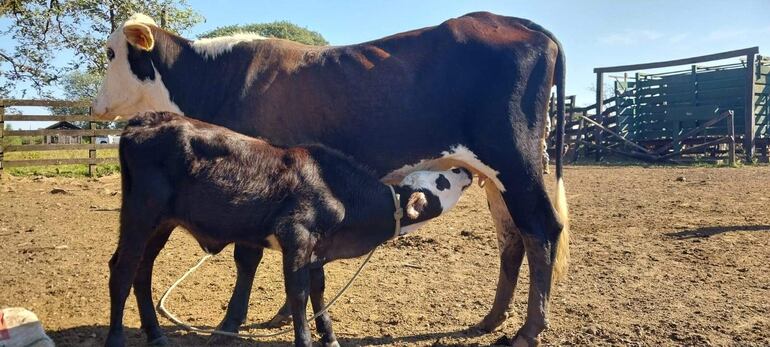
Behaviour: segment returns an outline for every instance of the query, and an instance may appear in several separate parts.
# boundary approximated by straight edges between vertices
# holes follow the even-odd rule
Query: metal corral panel
[[[746,77],[746,70],[745,62],[725,65],[705,67],[694,66],[690,69],[659,74],[639,74],[624,82],[618,81],[615,85],[616,94],[620,99],[618,103],[618,128],[621,134],[635,141],[663,140],[672,138],[696,128],[723,110],[732,109],[738,115],[743,114]],[[754,90],[756,99],[754,108],[756,128],[755,137],[760,138],[767,138],[770,118],[768,107],[768,97],[770,93],[770,86],[767,82],[770,71],[770,59],[758,59],[756,82]],[[727,121],[713,125],[705,131],[706,136],[727,136]],[[740,134],[744,133],[745,121],[743,117],[735,117],[735,133]]]

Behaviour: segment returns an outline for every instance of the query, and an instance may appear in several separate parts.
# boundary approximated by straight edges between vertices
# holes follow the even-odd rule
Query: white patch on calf
[[[257,40],[263,40],[267,38],[255,33],[241,32],[228,36],[200,39],[192,42],[193,49],[199,54],[209,59],[214,59],[220,55],[231,51],[234,46],[242,42],[249,42]]]
[[[417,171],[410,174],[401,181],[400,186],[407,186],[415,190],[425,190],[439,199],[442,211],[441,214],[448,212],[458,202],[464,191],[472,182],[472,178],[467,173],[462,171],[457,172],[449,171]],[[399,235],[404,235],[413,232],[428,221],[425,221],[402,227],[401,231]],[[449,182],[449,186],[441,189],[437,186],[437,181],[441,176]],[[408,199],[409,197],[402,197],[400,199]]]
[[[469,149],[461,144],[453,146],[447,151],[442,152],[440,158],[426,159],[412,165],[408,165],[389,173],[381,179],[383,183],[396,184],[402,180],[409,174],[416,171],[434,171],[445,170],[452,167],[464,167],[471,170],[482,178],[490,179],[501,192],[505,192],[505,187],[497,177],[499,172],[493,169],[478,159],[476,155]]]

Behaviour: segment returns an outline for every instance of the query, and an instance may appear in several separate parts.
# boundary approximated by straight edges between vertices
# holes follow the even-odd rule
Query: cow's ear
[[[420,192],[414,192],[409,198],[406,208],[406,213],[409,218],[413,219],[417,219],[421,213],[425,210],[428,202],[426,197],[424,193]]]
[[[139,23],[130,23],[132,24],[127,24],[123,27],[123,31],[125,35],[128,42],[133,46],[139,49],[146,51],[151,51],[154,46],[154,38],[150,28],[146,25]]]

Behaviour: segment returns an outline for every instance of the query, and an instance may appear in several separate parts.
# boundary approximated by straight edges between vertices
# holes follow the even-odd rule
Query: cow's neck
[[[217,116],[226,111],[225,107],[237,109],[244,82],[243,76],[247,73],[249,63],[245,61],[236,61],[238,57],[230,52],[224,52],[214,59],[206,58],[194,50],[189,40],[163,32],[157,31],[155,48],[152,55],[152,61],[169,93],[171,100],[187,116],[216,123]]]

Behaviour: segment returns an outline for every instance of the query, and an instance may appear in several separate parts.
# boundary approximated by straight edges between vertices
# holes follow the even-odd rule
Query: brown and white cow
[[[560,44],[549,31],[528,20],[479,12],[449,20],[437,26],[415,30],[356,45],[315,47],[277,39],[268,39],[247,35],[192,41],[167,32],[143,15],[134,16],[110,37],[106,47],[110,62],[100,93],[94,103],[93,112],[104,118],[129,118],[139,111],[174,111],[283,146],[316,142],[340,150],[373,170],[386,183],[396,183],[411,171],[465,166],[488,182],[485,188],[497,231],[500,254],[500,272],[494,304],[478,327],[491,331],[504,322],[525,252],[528,258],[531,277],[527,318],[513,342],[518,345],[537,344],[539,334],[546,328],[552,281],[564,272],[568,256],[568,217],[562,173],[562,152],[556,152],[557,203],[554,209],[542,178],[542,144],[550,90],[557,86],[557,149],[563,145],[565,60]],[[235,332],[245,317],[255,266],[248,245],[236,244],[235,259],[238,265],[238,279],[222,328]]]

